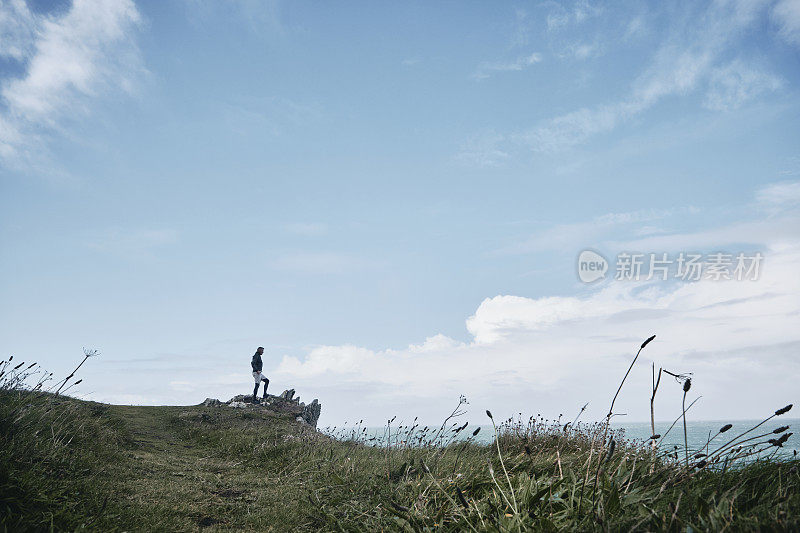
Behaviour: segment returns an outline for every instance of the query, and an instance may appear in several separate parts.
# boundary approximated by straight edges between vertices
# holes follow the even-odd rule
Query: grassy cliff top
[[[563,432],[542,427],[521,431],[506,427],[500,439],[489,446],[459,441],[444,447],[416,446],[376,448],[357,442],[331,439],[286,414],[263,408],[114,406],[21,391],[5,391],[0,394],[0,529],[11,530],[196,531],[201,529],[249,531],[324,530],[501,530],[676,530],[762,529],[791,530],[800,527],[800,479],[797,462],[764,461],[723,473],[653,457],[649,450],[617,444],[612,452],[591,430]]]

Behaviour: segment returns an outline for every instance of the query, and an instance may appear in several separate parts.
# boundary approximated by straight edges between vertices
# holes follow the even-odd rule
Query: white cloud
[[[25,0],[8,0],[0,9],[0,56],[14,59],[19,61],[24,59],[32,53],[37,27],[36,18],[28,8]]]
[[[500,72],[504,72],[521,71],[541,61],[543,57],[538,53],[532,53],[516,58],[515,60],[507,62],[485,62],[480,64],[472,76],[475,80],[482,80],[490,77],[493,73]]]
[[[800,45],[800,0],[779,0],[773,8],[771,15],[772,20],[779,26],[779,34],[783,39],[791,44]]]
[[[359,391],[360,415],[375,422],[385,415],[397,414],[408,419],[416,415],[434,416],[462,392],[472,401],[474,413],[488,407],[495,411],[543,413],[555,417],[559,412],[574,413],[586,401],[591,402],[588,417],[603,415],[612,394],[640,341],[654,333],[658,335],[633,372],[619,401],[619,410],[634,420],[646,420],[651,361],[673,371],[694,372],[695,391],[705,397],[693,413],[700,418],[756,417],[797,399],[794,380],[800,367],[794,353],[800,345],[800,333],[795,324],[800,313],[800,279],[795,268],[800,262],[800,224],[784,235],[777,235],[765,219],[751,222],[750,237],[756,238],[765,256],[758,281],[628,283],[610,281],[572,296],[528,297],[504,294],[485,299],[465,322],[471,339],[464,343],[440,334],[403,349],[375,350],[352,345],[315,347],[304,357],[285,356],[275,373],[276,379],[292,383],[305,390],[326,391],[328,421],[346,419],[353,391]],[[706,243],[713,247],[729,241],[709,242],[708,234],[731,239],[740,228],[731,225],[705,233],[681,235],[682,242]],[[664,400],[675,404],[656,408],[658,419],[675,416],[681,391],[665,387]],[[764,203],[781,194],[775,186],[758,193]],[[611,216],[608,220],[630,220],[644,218],[643,214]]]
[[[673,29],[673,35],[663,43],[654,56],[649,66],[634,82],[629,95],[618,101],[589,108],[583,108],[548,120],[515,138],[538,152],[555,152],[583,143],[593,136],[611,131],[624,122],[652,107],[667,96],[689,94],[712,75],[717,60],[742,32],[756,21],[765,3],[742,0],[736,2],[715,3],[689,27],[682,25]],[[717,71],[716,88],[712,88],[711,105],[737,105],[768,90],[773,84],[763,75],[759,76],[739,73],[738,83],[733,83],[734,72]]]
[[[600,55],[602,51],[601,46],[597,43],[576,43],[568,47],[568,54],[577,59],[583,60]]]
[[[130,94],[143,70],[138,49],[133,40],[134,32],[142,20],[132,0],[106,2],[99,0],[75,0],[69,10],[59,17],[33,14],[21,0],[17,0],[0,5],[0,26],[4,55],[22,63],[25,73],[19,78],[3,80],[0,92],[5,109],[0,119],[0,155],[6,162],[25,163],[32,148],[40,148],[46,134],[62,128],[64,120],[88,113],[90,101],[107,92],[121,91]]]
[[[781,79],[756,67],[746,65],[738,60],[716,69],[710,74],[709,89],[703,104],[709,109],[719,111],[727,111],[737,109],[747,102],[765,93],[777,90],[783,85]]]
[[[569,24],[570,18],[568,13],[562,8],[552,12],[547,15],[546,20],[547,27],[549,31],[555,31],[565,27]]]
[[[771,213],[780,212],[791,209],[796,209],[800,207],[800,182],[781,182],[773,184],[767,186],[758,191],[757,196],[758,202]]]
[[[553,2],[551,9],[546,18],[546,23],[548,31],[556,31],[561,30],[572,24],[579,25],[585,22],[591,18],[596,17],[602,13],[602,8],[598,5],[594,5],[587,0],[578,0],[570,6],[566,6],[565,3],[559,3]]]

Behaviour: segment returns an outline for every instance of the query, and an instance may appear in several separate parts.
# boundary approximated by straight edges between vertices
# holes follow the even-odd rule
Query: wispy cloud
[[[584,42],[577,42],[579,43],[574,43],[568,46],[564,55],[580,60],[584,60],[601,55],[602,53],[602,46],[597,42],[588,43]]]
[[[739,59],[722,67],[714,69],[710,76],[709,87],[704,103],[707,108],[718,111],[729,111],[739,108],[745,103],[758,97],[765,93],[771,92],[780,89],[783,84],[781,78],[764,71],[758,67],[747,65]]]
[[[800,2],[796,0],[781,0],[776,3],[771,13],[771,17],[774,23],[778,24],[780,37],[791,44],[800,45]]]
[[[505,62],[485,62],[480,64],[472,75],[473,79],[480,80],[486,79],[492,76],[492,74],[500,72],[508,72],[521,71],[541,61],[543,57],[538,53],[531,53],[517,58],[511,61]]]
[[[577,252],[580,248],[596,243],[610,232],[626,228],[633,227],[635,232],[642,224],[666,219],[678,212],[684,212],[688,209],[657,210],[651,209],[617,213],[608,213],[594,218],[590,220],[557,225],[537,231],[534,235],[521,242],[497,251],[501,254],[511,254],[528,253],[553,250],[573,249]],[[651,231],[655,231],[650,223]]]
[[[579,25],[592,18],[597,16],[602,13],[602,7],[587,0],[578,0],[572,3],[562,3],[552,2],[551,7],[546,18],[546,25],[549,32],[561,30],[571,25]]]
[[[4,109],[0,115],[0,157],[7,164],[26,164],[33,159],[33,150],[42,148],[49,133],[62,129],[67,120],[89,113],[91,101],[105,93],[120,91],[131,94],[138,78],[144,71],[134,37],[142,18],[132,1],[105,2],[101,0],[75,0],[68,11],[56,17],[32,13],[23,0],[13,0],[0,5],[0,33],[2,37],[0,55],[18,62],[24,67],[21,77],[0,79],[0,92]]]
[[[537,152],[550,152],[559,151],[582,143],[596,135],[614,130],[620,124],[649,109],[667,96],[690,94],[704,81],[713,80],[706,105],[717,108],[736,106],[774,87],[777,82],[767,73],[748,70],[737,62],[724,66],[717,66],[718,60],[743,31],[755,22],[763,11],[763,3],[743,1],[736,2],[717,3],[708,8],[690,27],[674,27],[672,36],[664,42],[655,54],[649,66],[633,83],[630,92],[625,98],[592,108],[582,108],[550,119],[515,138]]]
[[[668,251],[705,249],[743,244],[761,245],[800,240],[800,219],[796,210],[800,205],[800,182],[786,181],[766,185],[755,192],[753,201],[745,205],[738,206],[739,210],[751,214],[750,218],[742,218],[728,225],[722,225],[685,232],[678,232],[669,229],[679,219],[684,221],[693,215],[702,214],[697,208],[689,206],[666,209],[652,209],[606,214],[587,220],[566,223],[539,229],[531,236],[494,252],[500,254],[523,254],[559,250],[572,250],[577,254],[581,249],[589,246],[600,247],[610,252],[625,250]]]
[[[793,182],[787,181],[769,185],[758,191],[757,200],[761,207],[765,209],[772,214],[788,211],[800,208],[800,182],[795,181]]]

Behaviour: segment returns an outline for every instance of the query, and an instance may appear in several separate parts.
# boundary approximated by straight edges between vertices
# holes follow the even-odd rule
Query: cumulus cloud
[[[435,416],[438,407],[464,393],[481,409],[533,410],[554,416],[577,409],[588,400],[591,404],[589,416],[600,416],[639,342],[655,332],[658,336],[634,371],[618,405],[631,419],[646,420],[650,362],[676,372],[694,372],[697,390],[706,397],[694,411],[705,418],[758,416],[796,398],[793,380],[800,364],[792,350],[800,346],[800,333],[794,325],[800,313],[800,279],[795,270],[800,261],[800,225],[777,239],[771,226],[763,225],[749,236],[757,239],[764,254],[762,273],[757,281],[641,282],[610,281],[569,296],[530,297],[504,294],[486,298],[464,324],[471,338],[465,343],[440,334],[407,348],[377,350],[351,345],[313,347],[304,357],[284,356],[277,370],[275,378],[317,390],[328,390],[329,420],[343,419],[353,391],[360,391],[367,415],[398,414],[409,418],[422,413],[412,411],[424,402]],[[704,235],[682,234],[683,242],[718,246]],[[781,193],[773,186],[758,193],[762,203]],[[729,226],[715,229],[717,237],[735,233]],[[730,389],[746,384],[740,395],[730,395]],[[664,419],[675,414],[673,409],[660,415]]]
[[[680,234],[651,234],[619,245],[655,251],[670,251],[672,246],[712,252],[731,243],[754,242],[764,257],[758,281],[630,282],[607,280],[558,295],[535,296],[506,293],[488,296],[465,318],[465,340],[439,333],[404,347],[369,347],[351,343],[313,346],[298,354],[273,351],[279,364],[267,368],[273,388],[295,387],[305,400],[318,396],[324,405],[322,423],[339,424],[356,414],[370,424],[379,425],[395,414],[408,421],[419,414],[426,423],[439,423],[462,393],[471,401],[471,420],[481,423],[480,412],[489,407],[498,417],[520,413],[574,416],[585,402],[590,402],[585,418],[601,418],[638,345],[651,334],[658,335],[634,368],[617,404],[630,420],[647,419],[651,363],[674,372],[695,372],[692,393],[704,396],[691,413],[696,419],[755,418],[796,400],[796,377],[800,371],[800,332],[795,325],[800,315],[800,221],[797,214],[798,182],[782,182],[762,187],[745,211],[753,213],[752,220]],[[234,365],[239,355],[192,354],[196,365],[190,385],[176,374],[186,356],[172,355],[154,366],[121,361],[127,371],[151,377],[154,368],[171,377],[148,387],[146,397],[124,399],[109,391],[98,399],[155,403],[176,403],[209,390],[231,395],[241,392],[242,373],[217,373],[222,358]],[[621,223],[666,218],[683,210],[615,213],[585,223],[584,229],[605,221],[610,233],[616,233]],[[657,419],[668,419],[680,413],[680,386],[665,382],[656,409]]]
[[[21,77],[0,79],[0,95],[3,107],[0,117],[0,156],[7,163],[24,163],[31,158],[30,152],[45,143],[47,134],[63,128],[66,120],[88,113],[91,101],[104,93],[115,92],[131,93],[138,78],[144,71],[133,35],[141,22],[140,14],[132,1],[105,2],[100,0],[75,0],[68,11],[58,16],[40,15],[31,11],[23,0],[13,0],[0,5],[1,55],[19,62],[24,68]]]

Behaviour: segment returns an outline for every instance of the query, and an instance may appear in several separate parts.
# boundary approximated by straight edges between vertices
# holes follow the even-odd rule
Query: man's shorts
[[[268,381],[268,379],[261,373],[263,372],[253,372],[252,374],[256,384],[260,384],[261,381]]]

